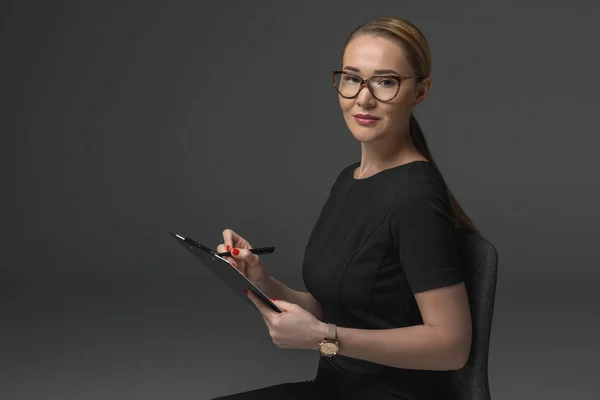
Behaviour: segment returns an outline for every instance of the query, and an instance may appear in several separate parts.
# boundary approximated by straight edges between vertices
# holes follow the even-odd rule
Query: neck
[[[425,159],[425,157],[417,150],[408,133],[408,129],[400,135],[393,137],[384,138],[374,141],[366,143],[361,143],[361,161],[360,165],[356,170],[354,176],[359,179],[368,177],[381,171],[390,168],[415,160]],[[399,136],[403,140],[398,140]]]

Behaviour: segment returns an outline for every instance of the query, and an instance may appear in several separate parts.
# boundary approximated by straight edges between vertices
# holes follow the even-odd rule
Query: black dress
[[[365,329],[387,329],[419,325],[424,323],[413,294],[431,289],[463,282],[456,240],[456,229],[451,219],[451,206],[443,179],[432,163],[425,161],[415,161],[384,170],[368,178],[355,179],[353,173],[360,163],[352,163],[340,173],[310,235],[303,260],[303,279],[307,289],[323,306],[324,320],[342,327]],[[320,356],[315,378],[309,381],[285,383],[225,397],[219,399],[292,399],[296,398],[329,399],[439,399],[450,400],[450,372],[396,368],[340,355],[329,358]]]

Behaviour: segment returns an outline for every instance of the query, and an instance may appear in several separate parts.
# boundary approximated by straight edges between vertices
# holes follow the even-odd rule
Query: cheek
[[[344,112],[348,112],[352,107],[354,103],[354,100],[352,99],[346,99],[340,96],[339,97],[339,101],[341,109]]]
[[[383,108],[385,108],[385,114],[388,120],[396,122],[404,120],[408,115],[409,117],[412,110],[412,107],[409,98],[399,98],[397,102],[385,104]]]
[[[385,117],[386,121],[393,123],[396,123],[402,113],[402,108],[397,104],[386,104],[381,107],[381,113],[386,116]]]
[[[402,119],[403,119],[403,111],[401,108],[397,108],[397,107],[389,111],[388,116],[388,118],[389,120],[394,122],[395,123]]]
[[[411,113],[413,107],[412,103],[414,99],[410,91],[401,91],[398,95],[394,102],[393,106],[396,110],[396,112],[402,115]]]

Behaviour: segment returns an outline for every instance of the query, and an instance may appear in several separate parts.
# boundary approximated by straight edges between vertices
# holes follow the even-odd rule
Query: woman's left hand
[[[268,328],[271,338],[278,348],[301,349],[310,349],[317,350],[319,342],[323,340],[327,333],[327,326],[316,318],[309,312],[298,305],[281,300],[271,300],[284,312],[280,313],[273,310],[267,305],[256,295],[250,291],[246,294],[257,308],[261,314]]]

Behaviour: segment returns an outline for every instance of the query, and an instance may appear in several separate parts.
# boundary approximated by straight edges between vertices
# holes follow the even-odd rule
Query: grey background
[[[600,198],[597,154],[598,6],[593,2],[426,2],[406,1],[285,2],[253,1],[77,2],[2,2],[0,13],[2,120],[2,246],[0,266],[0,399],[202,399],[283,382],[312,379],[318,358],[316,352],[277,349],[258,313],[225,289],[166,233],[172,229],[215,247],[220,241],[223,228],[235,228],[255,246],[276,245],[276,253],[263,258],[271,273],[294,289],[304,290],[300,269],[305,243],[330,187],[341,168],[359,159],[359,147],[345,126],[329,75],[338,65],[343,40],[353,27],[376,15],[400,15],[418,24],[430,42],[433,56],[433,91],[416,113],[447,182],[472,219],[500,253],[499,275],[490,354],[490,385],[493,399],[591,399],[597,396],[599,322],[595,308],[600,260],[597,249]]]

